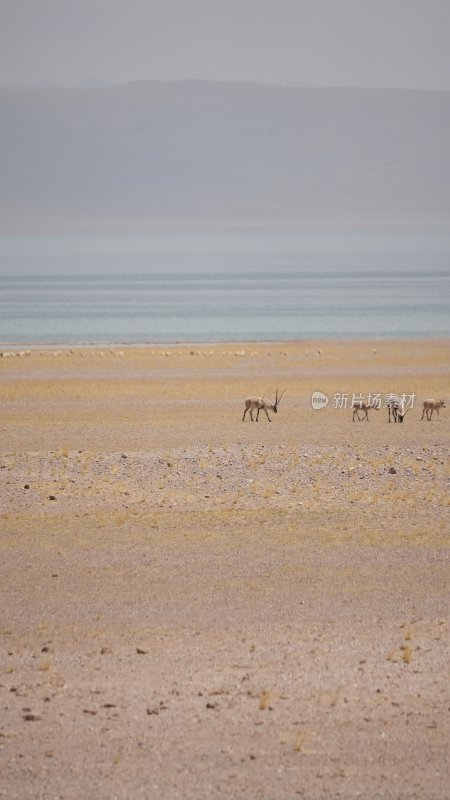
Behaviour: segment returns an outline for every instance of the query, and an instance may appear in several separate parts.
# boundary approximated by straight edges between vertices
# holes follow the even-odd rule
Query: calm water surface
[[[155,235],[3,237],[0,241],[0,341],[6,343],[148,342],[281,340],[312,338],[411,337],[447,337],[450,332],[450,236],[366,235],[347,236],[279,235]]]

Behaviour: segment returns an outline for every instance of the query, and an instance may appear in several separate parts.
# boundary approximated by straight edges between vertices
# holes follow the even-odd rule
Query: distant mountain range
[[[108,87],[61,89],[0,89],[0,215],[9,218],[133,218],[181,220],[193,219],[309,223],[361,223],[444,222],[450,220],[450,92],[293,87],[195,81],[148,82]]]

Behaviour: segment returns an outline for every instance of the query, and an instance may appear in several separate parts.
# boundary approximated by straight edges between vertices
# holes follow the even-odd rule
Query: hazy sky
[[[244,80],[272,83],[303,83],[315,85],[397,87],[450,90],[450,0],[0,0],[0,85],[44,84],[73,85],[92,78],[113,82],[153,79],[175,80],[179,79]]]

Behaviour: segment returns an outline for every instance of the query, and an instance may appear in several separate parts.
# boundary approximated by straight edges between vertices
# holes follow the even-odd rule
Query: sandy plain
[[[114,348],[45,348],[0,359],[1,435],[0,470],[0,797],[10,800],[71,799],[310,800],[341,798],[443,800],[450,797],[449,742],[449,409],[429,421],[420,420],[423,398],[450,396],[450,342],[414,340]],[[353,393],[414,393],[415,403],[402,424],[389,424],[386,409],[370,413],[369,422],[353,422],[349,403]],[[247,394],[273,395],[276,387],[287,390],[270,425],[262,413],[258,423],[241,420]],[[310,396],[319,389],[331,398],[326,409],[312,410]],[[348,397],[347,408],[334,408],[333,397]]]

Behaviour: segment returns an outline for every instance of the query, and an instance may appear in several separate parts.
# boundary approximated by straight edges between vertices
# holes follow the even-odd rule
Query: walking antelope
[[[353,421],[355,421],[355,415],[359,422],[365,419],[368,421],[368,410],[371,409],[379,410],[379,405],[375,403],[368,403],[362,400],[355,400],[352,405],[353,411]],[[360,419],[359,415],[359,411],[363,411],[365,415]]]
[[[278,398],[278,390],[277,388],[275,402],[271,403],[267,401],[262,397],[252,396],[245,400],[245,408],[242,420],[244,422],[247,411],[249,411],[251,420],[253,423],[253,411],[257,410],[256,419],[257,422],[258,420],[260,410],[264,410],[264,411],[270,423],[271,421],[267,410],[273,410],[274,413],[278,413],[278,406],[285,391],[285,389]]]
[[[425,414],[428,421],[431,421],[432,415],[434,411],[436,411],[439,419],[439,408],[446,408],[445,400],[441,400],[430,399],[423,401],[423,411],[422,415],[421,420],[423,420]]]

